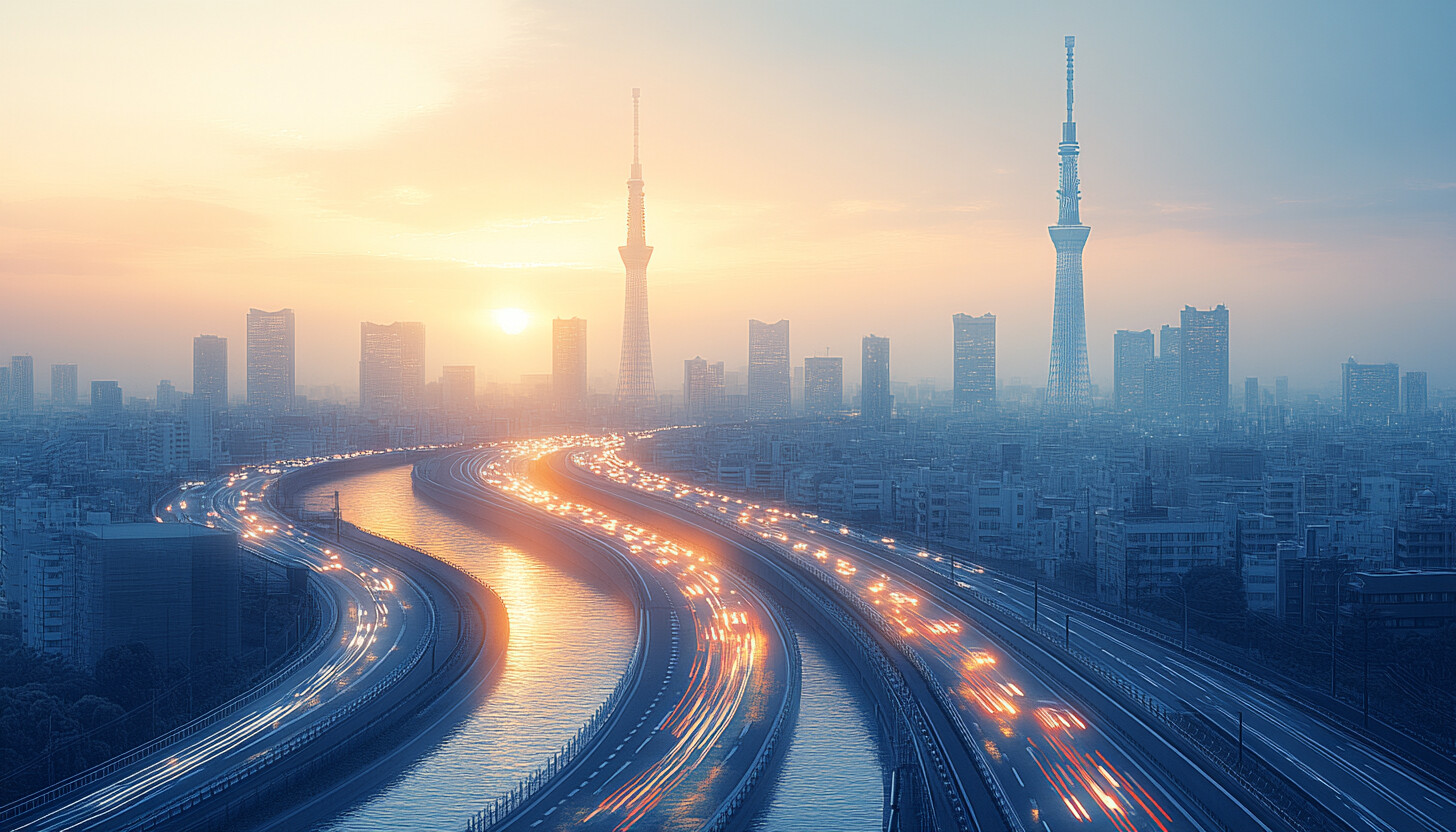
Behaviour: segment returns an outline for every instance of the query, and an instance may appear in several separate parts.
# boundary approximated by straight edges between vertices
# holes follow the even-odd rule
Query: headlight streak
[[[557,437],[497,445],[499,453],[472,472],[475,481],[563,520],[578,523],[586,532],[619,541],[629,554],[668,577],[687,602],[699,644],[688,672],[687,687],[659,727],[673,737],[673,744],[662,756],[607,796],[582,822],[600,815],[612,815],[623,832],[649,815],[669,793],[702,765],[730,727],[741,716],[755,677],[763,672],[764,648],[761,613],[749,599],[753,596],[735,578],[718,572],[707,558],[678,543],[591,506],[576,503],[530,483],[524,464],[568,449],[590,448],[592,453],[613,452],[622,444],[619,437]]]
[[[851,535],[851,529],[807,513],[795,513],[751,503],[648,472],[618,455],[616,446],[604,446],[594,455],[581,454],[573,460],[586,470],[638,490],[661,494],[697,511],[720,515],[726,502],[742,507],[731,512],[737,525],[753,528],[760,539],[780,545],[780,551],[809,554],[817,565],[856,589],[899,627],[902,634],[955,672],[957,694],[985,719],[995,722],[1004,737],[1023,736],[1027,749],[1073,819],[1086,823],[1102,818],[1119,832],[1137,832],[1146,817],[1162,832],[1173,818],[1136,779],[1117,771],[1096,747],[1085,753],[1077,746],[1102,740],[1100,735],[1087,735],[1087,722],[1068,707],[1057,702],[1028,709],[1023,688],[1000,667],[992,650],[953,613],[932,602],[923,604],[912,588],[899,586],[838,541]],[[899,557],[932,558],[930,551],[897,549],[893,538],[856,536],[869,545],[877,545]],[[983,571],[972,565],[967,571],[974,574]]]

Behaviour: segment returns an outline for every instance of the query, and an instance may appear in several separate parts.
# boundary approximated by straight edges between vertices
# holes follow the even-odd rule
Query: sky
[[[894,378],[950,380],[951,313],[996,313],[1001,381],[1046,384],[1055,261],[1046,227],[1056,221],[1057,144],[1064,112],[1064,34],[1076,34],[1076,116],[1081,144],[1087,329],[1093,383],[1110,387],[1112,332],[1174,324],[1183,305],[1230,307],[1232,381],[1288,375],[1296,387],[1327,388],[1348,356],[1427,370],[1434,388],[1456,386],[1456,153],[1456,74],[1447,41],[1456,24],[1456,3],[1133,3],[633,2],[189,2],[59,2],[0,6],[0,352],[34,354],[41,393],[48,363],[79,362],[81,379],[119,379],[127,393],[148,395],[160,377],[190,390],[192,335],[228,336],[234,392],[242,392],[247,308],[297,310],[298,384],[356,387],[360,321],[426,323],[428,378],[446,364],[476,364],[484,382],[550,371],[550,318],[587,318],[590,374],[607,391],[619,357],[632,87],[641,87],[652,337],[658,390],[678,389],[684,357],[746,365],[747,319],[791,320],[792,357],[844,355],[847,380],[857,378],[862,335],[890,336]],[[530,325],[510,336],[493,323],[492,309],[521,307]]]

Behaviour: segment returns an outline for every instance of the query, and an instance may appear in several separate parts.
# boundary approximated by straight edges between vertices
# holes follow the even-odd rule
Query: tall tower
[[[631,408],[653,403],[654,395],[654,381],[648,317],[646,270],[653,248],[646,244],[643,184],[639,152],[640,121],[639,116],[640,89],[634,88],[634,151],[628,188],[628,217],[627,244],[618,248],[626,270],[626,291],[623,336],[617,395],[619,404]]]
[[[1080,223],[1079,210],[1078,144],[1073,116],[1073,36],[1066,36],[1065,41],[1067,56],[1067,114],[1059,147],[1060,165],[1059,211],[1058,224],[1049,228],[1057,255],[1053,327],[1046,404],[1049,412],[1072,415],[1089,411],[1091,403],[1084,311],[1082,252],[1091,228]]]

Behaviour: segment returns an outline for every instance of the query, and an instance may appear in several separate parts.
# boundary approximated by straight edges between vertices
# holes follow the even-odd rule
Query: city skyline
[[[451,160],[488,114],[514,121],[529,136],[546,127],[532,99],[483,95],[479,68],[457,56],[413,67],[433,81],[427,96],[403,82],[388,89],[386,112],[301,122],[297,111],[256,106],[237,122],[197,122],[175,106],[175,87],[158,88],[154,116],[235,137],[242,160],[213,158],[182,131],[166,160],[144,145],[149,129],[123,121],[116,150],[46,140],[57,121],[32,101],[14,101],[18,125],[8,166],[10,229],[0,255],[22,302],[66,306],[71,313],[52,328],[18,320],[0,347],[139,389],[188,377],[187,351],[167,347],[202,330],[242,342],[233,308],[290,306],[300,313],[298,382],[307,385],[339,384],[353,376],[352,334],[360,320],[421,319],[432,329],[430,377],[444,364],[475,363],[486,380],[507,381],[549,368],[549,319],[573,315],[597,321],[589,347],[597,369],[613,367],[620,340],[620,179],[613,173],[626,151],[622,93],[640,82],[654,85],[654,310],[664,322],[653,342],[657,373],[698,352],[739,363],[742,319],[795,320],[796,342],[850,357],[845,371],[855,377],[856,338],[871,330],[893,336],[903,377],[951,379],[937,305],[998,315],[1000,376],[1041,383],[1052,297],[1043,236],[1052,149],[1042,141],[1059,116],[1056,38],[1073,29],[1083,39],[1082,134],[1095,140],[1092,210],[1100,220],[1096,250],[1088,264],[1087,325],[1093,384],[1111,388],[1110,332],[1158,326],[1161,309],[1225,304],[1238,315],[1233,340],[1273,339],[1277,349],[1232,353],[1232,377],[1288,375],[1297,387],[1337,389],[1343,356],[1428,368],[1434,388],[1451,385],[1448,336],[1433,316],[1450,290],[1425,278],[1449,260],[1450,234],[1429,234],[1433,221],[1449,223],[1452,170],[1436,148],[1442,122],[1423,108],[1389,109],[1367,84],[1305,86],[1335,67],[1341,80],[1386,58],[1423,83],[1421,99],[1442,100],[1447,76],[1427,70],[1426,30],[1395,18],[1343,14],[1312,22],[1271,10],[1267,39],[1241,44],[1234,61],[1229,30],[1182,26],[1194,12],[1174,10],[1146,25],[1123,31],[1080,11],[1045,26],[1008,13],[994,19],[1008,43],[959,61],[987,83],[946,87],[930,70],[952,58],[949,44],[933,38],[926,57],[880,82],[922,91],[888,98],[907,136],[868,131],[836,153],[807,156],[814,129],[769,153],[760,134],[784,135],[795,105],[812,105],[802,83],[754,105],[750,86],[689,63],[698,95],[651,72],[662,52],[607,64],[598,82],[566,94],[589,141],[544,143],[562,155],[553,174],[535,154],[509,154],[522,171],[489,188],[480,179],[495,163],[456,166],[452,186],[422,162],[400,163],[430,136]],[[1354,304],[1350,290],[1378,275],[1438,301],[1414,309]],[[90,335],[113,313],[138,325],[128,336],[148,358],[121,361]],[[1262,71],[1275,82],[1254,88],[1255,100],[1234,103],[1204,78]],[[829,125],[874,125],[876,96],[835,107]],[[977,43],[990,36],[959,17],[920,12],[902,25],[938,23]],[[531,315],[525,333],[509,337],[487,323],[491,310],[518,307]],[[65,37],[44,11],[15,22],[41,44]],[[70,123],[115,119],[89,96],[74,96]],[[584,34],[573,28],[547,36],[518,19],[507,30],[568,47]],[[1300,117],[1375,111],[1390,116],[1385,127]],[[535,65],[516,48],[495,44],[507,78]],[[1256,153],[1229,131],[1241,117],[1241,133],[1279,137],[1280,147]],[[817,290],[829,273],[866,303],[853,306]],[[834,26],[836,36],[886,23],[869,11]],[[858,180],[839,175],[852,157],[886,160]],[[244,188],[232,173],[241,163],[273,171]],[[728,121],[744,142],[714,140],[706,125]],[[1388,33],[1369,54],[1351,47],[1365,30]],[[1380,157],[1379,165],[1329,165],[1351,152]],[[232,78],[225,91],[247,102],[248,81]],[[431,289],[424,297],[400,302],[398,287]],[[202,164],[220,163],[221,178],[194,176]],[[57,163],[98,174],[79,183]],[[830,64],[847,56],[811,39]],[[343,177],[358,175],[363,191],[341,191]],[[912,163],[895,144],[923,144]],[[300,50],[287,52],[299,70],[312,70]],[[36,56],[21,48],[10,59],[22,67]],[[770,47],[771,65],[794,60]],[[1403,14],[1449,15],[1433,6]],[[217,305],[200,308],[203,285]],[[120,292],[141,282],[157,291]],[[1318,129],[1320,142],[1295,141]]]

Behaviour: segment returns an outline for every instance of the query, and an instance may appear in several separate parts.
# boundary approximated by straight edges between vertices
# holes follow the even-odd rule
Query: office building
[[[447,413],[456,415],[472,413],[476,407],[476,367],[472,365],[454,365],[443,367],[440,384],[441,392],[441,402]]]
[[[156,410],[164,412],[176,412],[180,407],[181,395],[170,380],[164,379],[158,383],[156,390],[155,405]]]
[[[1151,411],[1164,414],[1176,412],[1181,406],[1182,396],[1182,330],[1178,327],[1162,325],[1159,335],[1159,352],[1149,370],[1145,384],[1146,404]]]
[[[996,396],[996,317],[989,313],[978,317],[959,313],[953,316],[953,403],[956,409],[962,410],[994,404]]]
[[[862,376],[860,406],[860,415],[862,419],[879,426],[887,425],[893,413],[893,396],[890,389],[890,339],[872,335],[864,336],[862,343]]]
[[[1346,418],[1356,420],[1383,416],[1398,412],[1400,408],[1400,377],[1398,365],[1394,363],[1376,364],[1360,364],[1351,356],[1343,366],[1343,390],[1344,411]]]
[[[12,410],[19,413],[28,413],[34,411],[34,375],[33,358],[28,355],[18,355],[11,358],[10,367],[10,390],[9,403]]]
[[[1081,223],[1079,214],[1080,186],[1078,171],[1079,148],[1073,116],[1073,37],[1067,35],[1065,42],[1067,57],[1066,120],[1063,125],[1059,152],[1060,160],[1059,215],[1057,224],[1049,229],[1057,255],[1051,352],[1046,401],[1047,409],[1052,413],[1072,415],[1086,412],[1092,405],[1085,330],[1082,255],[1091,228]]]
[[[686,414],[688,421],[700,421],[708,419],[722,407],[724,391],[724,362],[710,363],[699,356],[684,361],[684,375],[683,394]]]
[[[425,326],[418,322],[397,322],[387,325],[362,322],[361,326],[360,373],[360,406],[367,413],[393,415],[416,412],[423,406],[425,371]]]
[[[229,391],[227,342],[226,338],[210,335],[199,335],[194,338],[193,351],[193,395],[208,402],[215,411],[227,408]]]
[[[188,468],[207,471],[219,460],[216,446],[215,417],[216,409],[211,398],[193,395],[183,399],[181,403],[182,422],[186,435]]]
[[[587,394],[587,320],[574,317],[569,319],[554,318],[552,333],[552,384],[553,396],[558,410],[569,413],[580,411],[585,406]]]
[[[241,574],[240,550],[236,533],[183,523],[129,523],[77,527],[79,642],[75,656],[82,667],[93,668],[108,648],[134,643],[146,644],[162,667],[194,662],[206,653],[239,656],[241,640],[239,621]]]
[[[1151,330],[1136,331],[1118,330],[1114,335],[1114,371],[1113,402],[1116,409],[1125,411],[1143,408],[1148,402],[1148,388],[1155,354],[1154,347],[1154,336]]]
[[[1245,379],[1244,390],[1244,411],[1246,414],[1255,415],[1259,412],[1260,404],[1260,385],[1257,377],[1249,377]]]
[[[1290,399],[1289,384],[1288,376],[1280,376],[1275,378],[1274,394],[1275,406],[1282,408],[1288,408],[1292,403]]]
[[[843,411],[843,359],[839,357],[810,357],[805,359],[804,368],[804,401],[806,413],[810,415],[825,415]]]
[[[263,408],[276,413],[292,410],[295,382],[295,322],[293,310],[287,308],[272,312],[254,308],[249,311],[247,319],[247,402],[249,406]]]
[[[1417,414],[1425,412],[1428,408],[1427,389],[1427,373],[1423,371],[1409,371],[1404,374],[1402,384],[1402,411],[1409,414]]]
[[[781,320],[773,324],[750,319],[749,324],[748,389],[749,417],[753,419],[782,418],[790,416],[791,392],[789,320]]]
[[[1221,304],[1212,310],[1200,310],[1186,305],[1181,314],[1181,404],[1185,410],[1207,413],[1227,411],[1229,402],[1229,318],[1227,308]]]
[[[639,150],[640,142],[640,90],[634,87],[634,150],[628,187],[628,229],[626,245],[619,247],[619,253],[626,269],[626,289],[622,347],[619,369],[617,398],[620,405],[629,410],[653,404],[655,389],[649,328],[646,271],[653,249],[646,244],[644,190]]]
[[[51,369],[51,401],[54,406],[64,408],[75,408],[78,403],[78,368],[76,364],[52,364]]]
[[[93,417],[101,417],[117,415],[122,412],[123,402],[121,389],[118,382],[110,380],[96,380],[91,382],[91,410]]]

